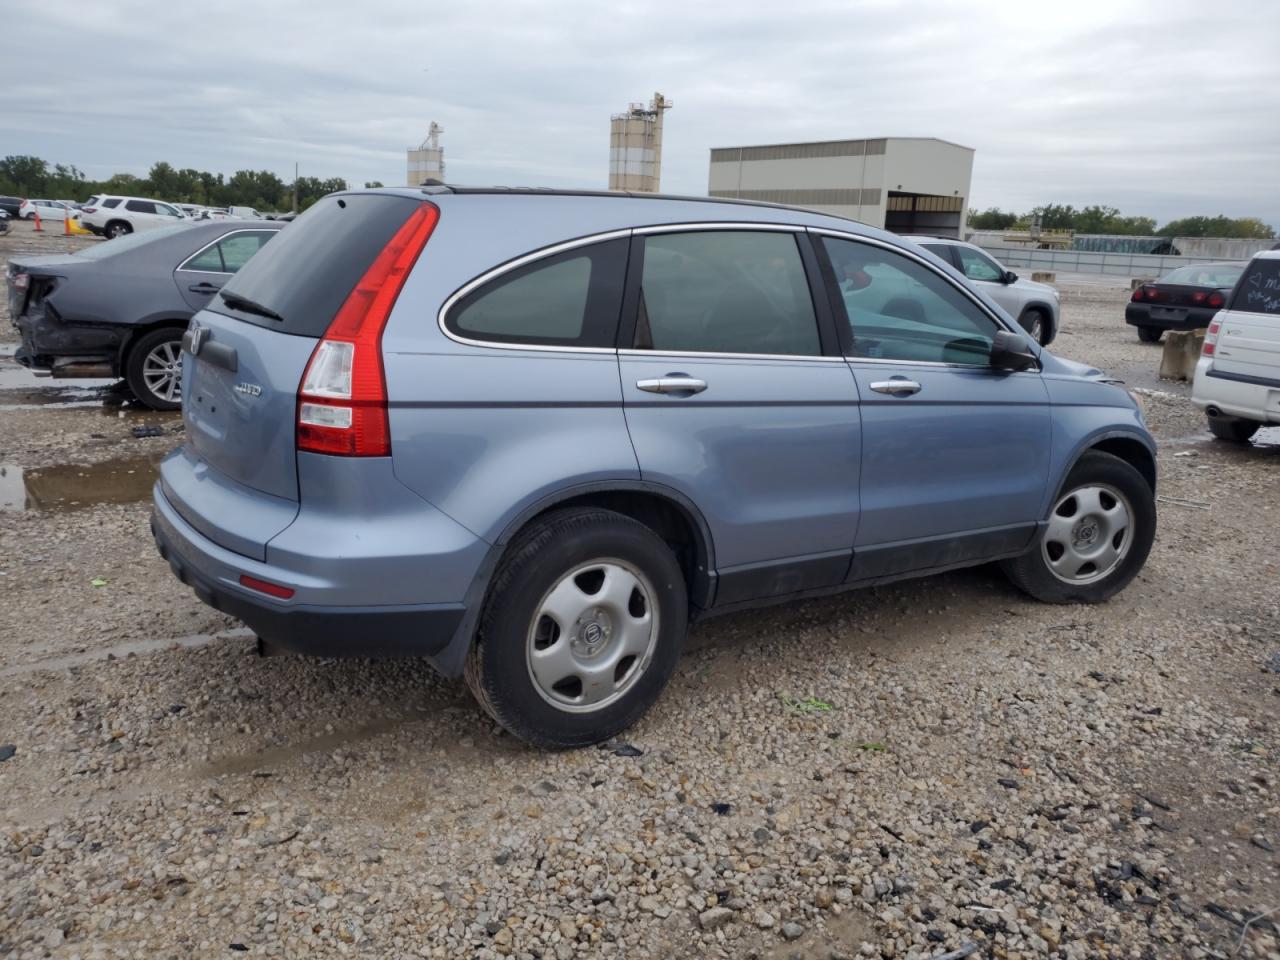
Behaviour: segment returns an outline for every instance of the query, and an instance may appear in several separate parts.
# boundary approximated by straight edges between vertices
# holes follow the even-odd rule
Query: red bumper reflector
[[[245,587],[281,599],[291,599],[296,591],[291,588],[285,587],[242,574],[239,579],[239,583]]]

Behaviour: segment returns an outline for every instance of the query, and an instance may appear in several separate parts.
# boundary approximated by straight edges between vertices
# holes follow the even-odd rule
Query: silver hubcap
[[[157,397],[168,402],[173,402],[180,396],[181,378],[181,349],[179,341],[166,341],[153,348],[145,357],[143,363],[143,378],[148,390]]]
[[[541,696],[556,708],[569,712],[591,712],[608,706],[633,687],[650,663],[656,645],[658,616],[653,588],[645,574],[619,559],[602,559],[581,565],[558,580],[542,599],[533,618],[527,641],[527,659],[531,680]]]
[[[1043,321],[1040,315],[1036,314],[1033,319],[1029,333],[1038,344],[1042,338],[1043,328]]]
[[[1088,584],[1106,577],[1122,562],[1129,550],[1132,539],[1132,510],[1125,496],[1113,487],[1099,484],[1079,487],[1064,495],[1054,507],[1041,545],[1046,564],[1058,579],[1074,585]]]

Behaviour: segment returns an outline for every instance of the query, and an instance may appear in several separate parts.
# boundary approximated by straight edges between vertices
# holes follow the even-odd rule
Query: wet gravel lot
[[[1095,364],[1143,389],[1161,450],[1160,529],[1147,569],[1124,594],[1102,607],[1046,607],[1025,599],[988,567],[710,621],[695,630],[670,690],[623,744],[556,755],[535,753],[498,731],[461,689],[417,663],[257,658],[251,636],[178,585],[149,542],[147,497],[155,460],[182,440],[180,418],[141,411],[109,384],[37,380],[12,364],[13,328],[0,321],[0,957],[366,956],[371,957],[944,957],[1278,957],[1280,906],[1280,544],[1280,430],[1264,431],[1244,449],[1211,441],[1183,386],[1155,381],[1160,348],[1140,343],[1121,320],[1127,289],[1066,287],[1059,353]],[[35,236],[24,223],[0,241],[0,258],[39,243],[52,251],[87,241]]]

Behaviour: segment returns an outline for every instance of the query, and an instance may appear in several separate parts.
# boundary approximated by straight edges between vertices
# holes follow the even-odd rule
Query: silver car
[[[252,259],[192,321],[184,337],[183,404],[187,443],[164,462],[154,496],[153,533],[174,572],[209,603],[244,620],[268,646],[321,655],[417,654],[468,683],[483,707],[511,732],[545,748],[584,745],[617,735],[649,709],[671,677],[692,619],[995,560],[1030,595],[1049,602],[1100,602],[1123,588],[1143,565],[1154,536],[1155,447],[1133,398],[1096,370],[1048,355],[986,297],[913,245],[851,221],[780,207],[727,201],[434,187],[346,192],[323,198]]]

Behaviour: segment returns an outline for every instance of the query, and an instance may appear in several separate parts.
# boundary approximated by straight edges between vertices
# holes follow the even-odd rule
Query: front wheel
[[[1124,460],[1100,451],[1089,451],[1080,458],[1061,488],[1036,547],[1020,557],[1002,562],[1003,571],[1016,586],[1038,600],[1053,603],[1097,603],[1107,600],[1128,585],[1145,563],[1154,539],[1156,523],[1155,494],[1141,474]]]
[[[1162,328],[1146,325],[1137,328],[1139,338],[1142,342],[1153,343],[1159,342],[1162,336],[1163,332]]]
[[[1263,424],[1254,421],[1232,417],[1219,416],[1208,419],[1208,425],[1211,432],[1217,439],[1238,443],[1247,443]]]
[[[125,378],[135,397],[144,405],[154,410],[175,410],[181,407],[181,372],[182,368],[181,349],[183,330],[176,328],[165,328],[145,334],[130,349],[125,365]]]
[[[1022,316],[1021,324],[1030,336],[1038,343],[1043,346],[1048,342],[1049,326],[1044,312],[1038,309],[1028,309]]]
[[[623,515],[598,508],[574,508],[552,513],[521,533],[512,543],[492,582],[465,669],[466,682],[485,710],[511,733],[540,748],[561,749],[584,746],[612,738],[639,720],[663,691],[676,665],[687,627],[688,601],[682,570],[669,546],[649,528]]]

